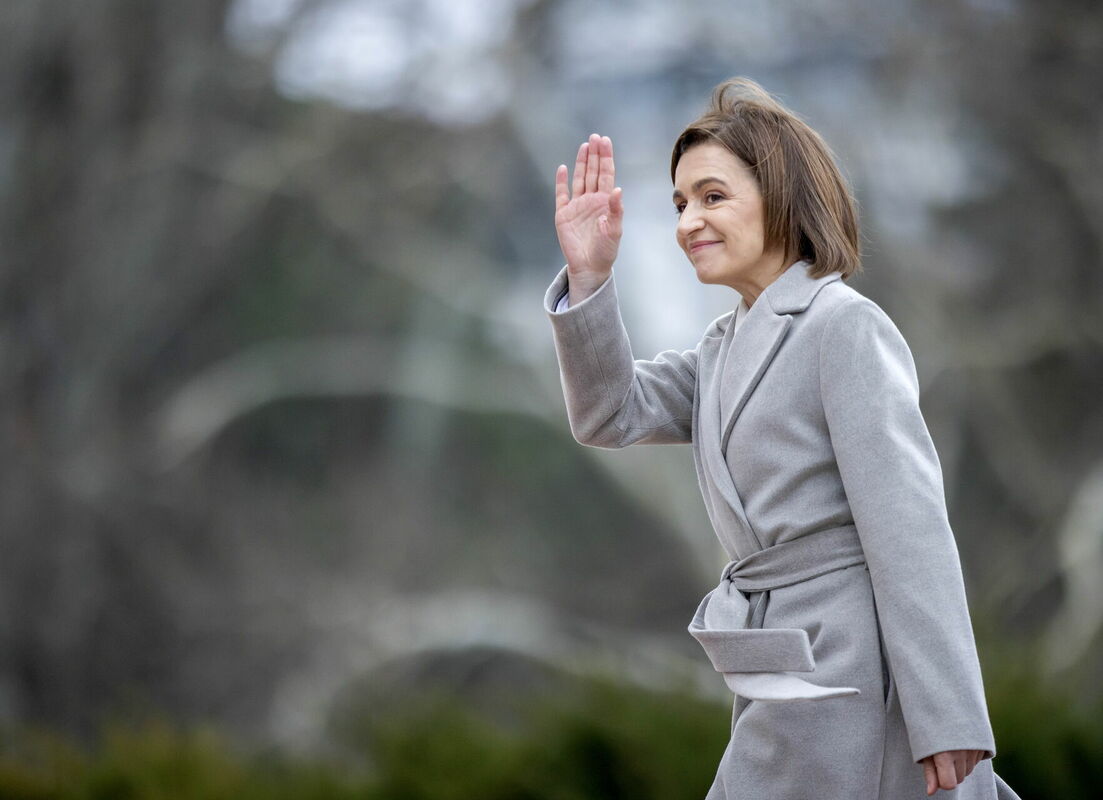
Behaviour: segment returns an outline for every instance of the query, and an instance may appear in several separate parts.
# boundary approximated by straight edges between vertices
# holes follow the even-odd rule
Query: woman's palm
[[[615,172],[611,139],[594,135],[579,148],[570,195],[567,186],[567,167],[561,164],[556,174],[556,209],[555,222],[561,248],[567,261],[569,277],[603,279],[610,272],[618,250],[622,231],[623,209],[620,189],[614,188]]]

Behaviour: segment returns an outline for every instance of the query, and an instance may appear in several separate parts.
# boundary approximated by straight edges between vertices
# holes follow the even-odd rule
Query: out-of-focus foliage
[[[568,697],[523,703],[523,721],[507,729],[447,695],[412,697],[415,706],[379,719],[371,729],[344,743],[344,757],[313,761],[271,753],[245,754],[211,731],[179,729],[165,722],[108,726],[93,750],[82,749],[59,737],[35,732],[8,733],[0,753],[0,796],[8,800],[65,800],[83,798],[150,800],[172,796],[175,800],[357,798],[368,800],[483,800],[688,799],[704,794],[728,735],[725,709],[683,693],[651,693],[600,682],[580,686]]]
[[[705,794],[728,735],[727,708],[683,692],[650,692],[601,681],[580,683],[563,695],[513,700],[520,716],[507,724],[449,695],[431,693],[405,697],[368,726],[343,731],[339,755],[310,758],[272,751],[248,753],[209,730],[183,729],[164,722],[117,724],[107,727],[92,749],[76,746],[62,737],[28,731],[6,734],[0,748],[0,796],[8,800],[160,800],[253,800],[582,800],[692,800]],[[1094,800],[1103,782],[1103,708],[1078,708],[1026,676],[995,685],[996,708],[1010,710],[994,716],[1000,747],[997,769],[1026,797],[1060,797],[1066,800]]]
[[[1086,701],[1075,693],[1056,687],[1040,687],[1037,675],[1013,670],[988,683],[988,699],[999,752],[995,763],[1000,775],[1022,798],[1067,797],[1092,798],[1103,792],[1103,701]]]

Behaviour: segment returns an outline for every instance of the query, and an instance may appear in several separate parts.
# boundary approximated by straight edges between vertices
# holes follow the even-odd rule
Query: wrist
[[[611,271],[604,274],[588,273],[576,277],[568,273],[567,286],[570,306],[576,306],[597,292],[609,279],[611,275]]]
[[[611,274],[611,269],[604,272],[597,272],[589,270],[582,270],[574,271],[568,264],[567,279],[572,298],[572,303],[576,302],[575,297],[576,293],[587,296],[597,291],[609,278]]]

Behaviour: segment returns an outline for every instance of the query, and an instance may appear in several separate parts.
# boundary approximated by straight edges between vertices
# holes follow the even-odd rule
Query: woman
[[[546,294],[572,433],[583,444],[614,449],[636,443],[692,443],[701,491],[716,532],[731,559],[718,586],[704,598],[689,628],[736,695],[731,736],[708,799],[879,798],[905,800],[944,791],[957,798],[1015,798],[990,767],[995,752],[957,554],[947,515],[939,461],[919,409],[917,379],[909,348],[884,311],[843,282],[860,269],[857,217],[849,190],[821,137],[753,82],[737,78],[716,87],[710,108],[677,138],[671,162],[678,241],[701,282],[734,288],[741,298],[736,310],[713,321],[694,350],[662,352],[652,361],[634,361],[618,309],[612,270],[622,229],[623,208],[610,139],[593,134],[579,149],[570,190],[565,164],[556,173],[556,228],[567,263]]]

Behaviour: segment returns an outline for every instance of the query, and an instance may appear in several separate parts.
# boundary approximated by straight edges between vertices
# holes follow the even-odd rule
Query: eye
[[[680,216],[684,210],[685,206],[685,203],[675,203],[675,212],[676,216]]]
[[[705,196],[706,202],[711,203],[719,202],[723,199],[723,195],[718,192],[708,192]]]

